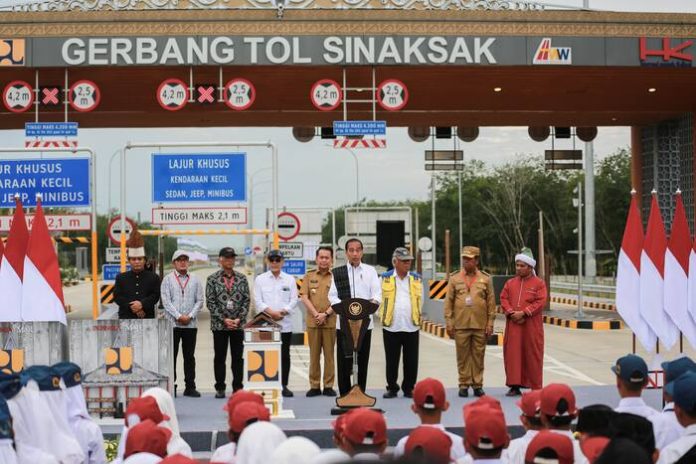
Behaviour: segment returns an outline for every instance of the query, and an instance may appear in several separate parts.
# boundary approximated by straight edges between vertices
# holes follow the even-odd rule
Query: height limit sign
[[[325,111],[332,111],[339,107],[342,101],[342,90],[340,86],[336,81],[329,79],[322,79],[316,82],[315,82],[311,89],[310,96],[311,102],[318,110]]]

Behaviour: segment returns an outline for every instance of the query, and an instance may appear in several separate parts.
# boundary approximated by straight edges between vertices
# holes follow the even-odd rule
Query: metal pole
[[[580,319],[585,317],[583,310],[583,235],[582,230],[583,208],[582,202],[583,198],[582,186],[582,182],[578,182],[578,189],[577,197],[578,205],[578,309],[576,313],[576,318]]]
[[[332,212],[332,248],[337,248],[336,229],[336,222],[335,209],[333,209]]]
[[[595,240],[595,191],[594,166],[594,157],[593,142],[585,142],[585,202],[584,206],[585,210],[585,247],[586,251],[585,260],[585,272],[588,277],[596,277],[596,256],[595,251],[596,247]]]
[[[418,208],[415,208],[415,227],[414,225],[415,230],[414,249],[415,256],[416,260],[416,268],[418,273],[422,275],[422,265],[421,252],[419,248],[418,243],[420,238],[419,233],[419,212]]]
[[[351,149],[346,147],[345,149],[353,156],[355,164],[355,179],[356,201],[356,217],[359,217],[359,205],[360,201],[359,186],[359,164],[357,155]],[[360,222],[356,220],[356,236],[359,237],[360,235]]]
[[[108,187],[108,203],[107,216],[111,217],[110,216],[111,209],[112,205],[112,178],[113,176],[112,163],[118,153],[119,155],[120,150],[116,150],[110,158],[109,163]]]
[[[458,211],[459,243],[459,253],[463,248],[463,222],[462,199],[462,176],[461,171],[458,171]]]
[[[432,277],[434,281],[436,278],[436,178],[433,172],[431,180],[431,207],[432,211],[431,218],[431,228],[432,250]]]
[[[444,242],[445,264],[445,276],[449,275],[450,271],[450,230],[446,228],[445,233]]]
[[[254,210],[253,205],[255,180],[256,176],[264,172],[272,171],[272,168],[263,168],[256,171],[250,176],[249,180],[249,184],[248,213],[247,211],[248,216],[247,220],[248,228],[253,229],[254,217],[253,218]],[[253,236],[247,236],[245,242],[246,246],[253,247]]]
[[[545,259],[544,239],[543,216],[543,212],[539,210],[539,237],[538,235],[539,247],[538,253],[539,259],[539,267],[538,265],[539,273],[539,277],[544,281],[546,276]]]

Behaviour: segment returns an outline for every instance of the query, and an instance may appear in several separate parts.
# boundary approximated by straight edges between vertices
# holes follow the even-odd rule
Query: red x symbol
[[[214,103],[213,93],[215,89],[214,86],[198,86],[197,90],[199,95],[198,100],[199,103]]]
[[[42,104],[47,105],[56,105],[60,102],[57,97],[59,90],[58,88],[43,88],[42,91],[43,96],[42,97]]]

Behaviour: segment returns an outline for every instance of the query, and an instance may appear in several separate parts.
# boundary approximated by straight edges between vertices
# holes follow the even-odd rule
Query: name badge
[[[226,303],[226,309],[229,310],[233,310],[234,308],[234,302],[230,299],[228,299]]]
[[[471,296],[466,296],[465,299],[465,305],[469,307],[473,306],[473,300]]]

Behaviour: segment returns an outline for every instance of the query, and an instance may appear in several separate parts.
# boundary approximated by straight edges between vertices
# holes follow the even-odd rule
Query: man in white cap
[[[132,319],[155,318],[155,308],[160,296],[160,284],[159,277],[152,271],[145,269],[145,262],[146,258],[143,238],[138,231],[134,229],[127,243],[128,261],[132,269],[116,276],[114,290],[114,298],[119,308],[118,314],[120,319]]]
[[[515,258],[516,276],[506,282],[500,296],[501,306],[506,317],[506,324],[504,342],[504,363],[506,375],[506,384],[509,388],[507,396],[521,396],[521,388],[542,389],[544,338],[542,312],[547,300],[547,290],[544,281],[535,275],[534,269],[536,262],[530,249],[525,247]]]
[[[190,262],[188,253],[183,250],[176,250],[171,258],[175,269],[165,276],[162,282],[160,293],[166,316],[173,324],[175,379],[176,383],[176,363],[180,342],[182,347],[185,383],[184,396],[195,397],[201,397],[200,393],[196,390],[195,377],[196,362],[195,357],[195,350],[197,334],[197,316],[204,303],[204,290],[202,284],[196,275],[188,272]]]

